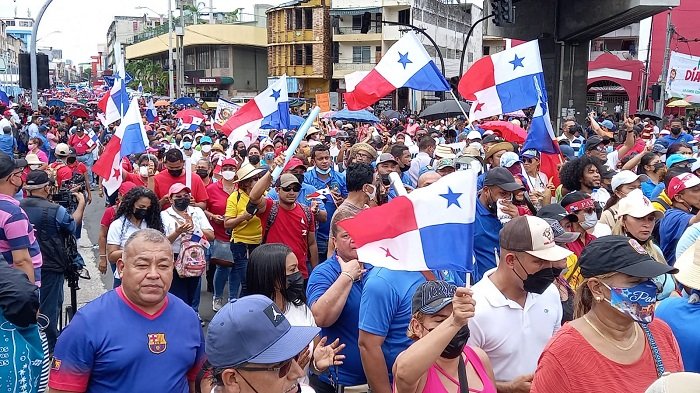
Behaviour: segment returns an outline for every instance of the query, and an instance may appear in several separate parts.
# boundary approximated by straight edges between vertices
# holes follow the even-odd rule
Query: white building
[[[134,43],[134,36],[150,28],[155,28],[163,24],[168,24],[167,18],[155,17],[149,17],[144,15],[139,17],[129,16],[115,16],[108,29],[107,36],[107,52],[105,68],[113,68],[115,63],[114,54],[114,44],[118,43],[122,45],[122,53],[124,53],[124,47]]]
[[[442,54],[446,78],[458,76],[464,41],[471,24],[481,17],[481,6],[476,4],[443,0],[334,0],[330,13],[333,32],[333,67],[331,92],[337,92],[339,97],[345,90],[344,76],[355,71],[370,71],[387,51],[409,28],[404,26],[381,24],[381,20],[413,25],[423,30],[434,39]],[[400,89],[378,102],[380,108],[409,108],[416,112],[439,99],[433,92],[412,91],[408,89]],[[477,26],[472,34],[465,57],[464,70],[482,55],[482,35],[481,26]],[[419,33],[418,35],[439,69],[443,66],[436,49],[425,35]],[[361,32],[363,15],[369,12],[373,21],[367,34]]]

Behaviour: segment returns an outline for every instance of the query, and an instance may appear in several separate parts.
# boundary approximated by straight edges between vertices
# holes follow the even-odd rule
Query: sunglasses
[[[281,187],[282,190],[286,192],[291,192],[289,191],[298,192],[301,190],[301,185],[297,184],[294,184],[289,186],[283,187]]]
[[[293,358],[278,364],[272,365],[269,367],[250,367],[246,366],[242,367],[238,367],[238,369],[248,371],[255,372],[276,371],[279,378],[284,378],[289,372],[291,368],[293,361],[297,361],[298,355]]]

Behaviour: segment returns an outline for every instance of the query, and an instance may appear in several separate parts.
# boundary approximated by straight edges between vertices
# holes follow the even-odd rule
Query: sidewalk
[[[97,262],[93,245],[89,238],[85,227],[83,227],[81,237],[78,242],[78,250],[83,258],[86,265],[86,269],[89,271],[91,279],[89,280],[79,279],[79,289],[77,292],[77,303],[79,308],[98,297],[107,291],[103,282],[102,283],[101,275],[97,267]],[[70,305],[70,289],[66,283],[64,286],[64,301],[63,305],[64,311],[66,306]]]

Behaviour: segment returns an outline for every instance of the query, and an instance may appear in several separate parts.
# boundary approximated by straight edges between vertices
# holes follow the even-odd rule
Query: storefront
[[[229,88],[234,82],[234,78],[225,76],[221,77],[191,76],[186,79],[186,90],[188,95],[192,95],[204,101],[215,101],[219,98],[225,98],[229,96]]]

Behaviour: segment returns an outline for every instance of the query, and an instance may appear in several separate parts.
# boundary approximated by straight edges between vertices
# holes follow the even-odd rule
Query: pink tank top
[[[473,349],[468,346],[465,346],[464,353],[468,362],[472,364],[479,378],[483,385],[483,387],[480,391],[469,387],[469,391],[475,393],[497,393],[494,383],[489,378],[478,356]],[[439,374],[443,375],[453,382],[455,385],[459,386],[459,380],[447,374],[437,366],[434,365],[429,368],[423,393],[447,393],[447,392],[440,378]]]

